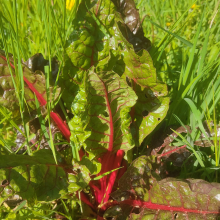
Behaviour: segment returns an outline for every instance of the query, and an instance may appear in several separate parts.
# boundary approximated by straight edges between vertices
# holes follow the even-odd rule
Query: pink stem
[[[98,191],[96,192],[101,193],[100,189],[96,186],[90,181],[89,185],[91,185],[89,186],[95,190],[93,191]]]
[[[152,203],[150,200],[150,202],[146,202],[138,200],[125,200],[121,202],[118,203],[120,204],[124,204],[135,207],[144,207],[148,209],[158,210],[162,210],[176,212],[191,213],[204,214],[202,215],[213,214],[220,214],[220,211],[216,210],[208,210],[190,209],[184,208],[186,207],[176,206],[164,205]]]
[[[66,139],[70,142],[70,131],[68,127],[65,123],[60,117],[57,113],[51,112],[50,115],[51,117],[57,125],[60,130]],[[35,93],[36,96],[41,106],[47,105],[46,104],[47,102],[43,97],[36,89],[31,82],[29,82],[27,78],[24,75],[23,78],[25,82],[33,93]],[[3,56],[0,56],[2,58],[6,61],[8,60]],[[15,69],[14,65],[10,63],[11,67],[14,69]]]
[[[106,191],[106,195],[104,199],[104,203],[107,202],[110,196],[109,194],[110,194],[113,188],[116,177],[118,173],[118,170],[115,171],[110,174],[109,182],[108,180],[108,186]],[[114,161],[112,169],[115,169],[120,167],[124,154],[124,151],[122,150],[118,150]]]
[[[128,205],[134,207],[139,207],[137,208],[145,207],[146,209],[171,211],[173,212],[192,213],[194,213],[203,214],[204,216],[208,214],[220,214],[220,211],[218,210],[213,210],[215,211],[209,210],[211,211],[207,210],[191,209],[184,208],[186,207],[177,206],[163,205],[150,202],[152,201],[146,202],[139,200],[133,200],[129,199],[119,202],[115,201],[111,202],[108,202],[104,204],[103,205],[101,208],[102,211],[104,211],[110,207],[113,206],[122,204]]]
[[[101,175],[113,169],[114,169],[112,165],[114,165],[115,157],[115,155],[110,152],[107,152],[103,157],[101,162],[102,164],[102,169],[100,173]],[[99,182],[100,182],[101,190],[101,201],[99,198],[98,203],[101,203],[103,198],[106,191],[107,186],[107,182],[108,176],[105,176],[101,178]]]
[[[176,151],[186,147],[186,145],[184,145],[182,146],[177,148],[169,151],[165,153],[158,156],[158,158],[160,158],[164,156],[168,155]]]
[[[6,57],[2,56],[1,54],[0,57],[6,61],[7,63],[7,61]],[[14,69],[16,68],[13,66],[15,65],[11,64],[11,62],[9,62],[11,67]]]
[[[82,149],[79,150],[79,153],[80,161],[84,155],[85,155]]]
[[[29,82],[25,76],[23,76],[23,78],[25,82],[32,91],[34,93],[35,93],[36,96],[38,100],[41,105],[42,106],[46,105],[47,102],[46,101],[40,93],[36,90],[32,84],[32,83]]]
[[[95,208],[88,199],[84,192],[80,192],[80,196],[82,201],[88,205],[94,210],[95,210]]]
[[[61,118],[57,113],[51,112],[50,115],[51,117],[57,125],[59,129],[67,140],[69,141],[67,142],[70,142],[70,138],[71,134],[69,129],[67,125],[65,124]]]
[[[103,85],[105,94],[107,109],[108,107],[109,119],[110,133],[109,138],[109,142],[108,151],[111,152],[112,152],[113,148],[114,138],[114,133],[113,118],[110,104],[108,96],[108,92],[105,85],[103,81],[101,81]]]
[[[124,167],[120,169],[118,174],[117,177],[118,180],[121,178],[126,171],[127,169],[127,165],[125,160],[123,160],[122,163],[121,167],[122,166]]]
[[[38,100],[40,102],[41,106],[46,105],[46,101],[40,93],[36,90],[32,84],[32,83],[29,82],[25,76],[23,76],[24,81],[25,81],[28,86],[32,91],[34,93],[35,93]],[[5,57],[1,55],[0,57],[6,61],[7,63],[7,61],[6,57]],[[14,69],[15,69],[15,66],[10,62],[9,62],[11,67]]]
[[[65,123],[57,113],[51,112],[50,115],[51,117],[57,125],[59,129],[67,140],[69,141],[67,142],[70,142],[70,138],[71,134],[69,129],[67,125]],[[35,93],[37,98],[41,105],[42,106],[46,105],[47,102],[46,101],[43,97],[34,87],[26,78],[26,77],[23,76],[24,80],[28,86],[32,91],[34,93]]]
[[[34,145],[35,145],[36,148],[39,146],[36,144],[35,143],[33,140],[33,138],[30,142]]]
[[[93,190],[95,198],[95,200],[99,205],[101,202],[103,197],[100,189],[96,186],[90,181],[89,186],[90,184],[90,186]]]

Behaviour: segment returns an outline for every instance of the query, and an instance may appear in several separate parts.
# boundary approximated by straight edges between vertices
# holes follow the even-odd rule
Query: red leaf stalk
[[[82,158],[85,154],[82,149],[82,147],[79,151],[79,156],[81,161]]]
[[[70,142],[70,138],[71,134],[69,129],[67,125],[65,124],[61,118],[57,113],[51,112],[50,115],[51,117],[57,125],[60,130],[66,139]]]
[[[0,57],[6,61],[7,63],[7,61],[6,57],[2,56],[1,54]],[[10,66],[14,69],[15,69],[14,65],[10,62]]]
[[[114,164],[115,156],[115,155],[108,151],[103,157],[101,160],[102,168],[100,174],[101,175],[111,170],[112,170],[112,165]],[[107,186],[107,182],[108,176],[105,176],[103,177],[99,180],[101,189],[101,193],[98,195],[97,202],[100,204],[101,203],[103,198],[106,191]]]
[[[184,145],[182,146],[177,148],[169,151],[165,153],[159,155],[158,158],[160,158],[170,154],[181,149],[186,147],[188,145]]]
[[[220,212],[218,211],[210,211],[195,209],[189,209],[182,207],[177,206],[163,205],[157,204],[150,202],[145,202],[138,200],[126,200],[121,202],[120,203],[120,204],[124,204],[135,207],[144,207],[148,209],[159,210],[173,211],[187,213],[192,213],[207,214],[220,214]]]
[[[57,113],[51,112],[50,115],[51,117],[57,125],[60,130],[66,139],[70,142],[70,131],[68,127],[65,123]],[[46,104],[47,102],[43,97],[36,89],[31,82],[29,82],[27,78],[24,75],[23,78],[25,82],[33,93],[35,94],[41,106],[47,105]],[[6,57],[0,55],[0,57],[7,61]],[[10,66],[14,69],[15,69],[14,65],[10,62]]]
[[[118,174],[117,177],[118,180],[121,178],[126,171],[127,169],[127,165],[125,160],[123,160],[121,166],[122,166],[124,167],[120,169]]]
[[[42,106],[46,105],[47,102],[46,101],[40,93],[36,90],[32,84],[32,83],[29,82],[25,76],[23,76],[23,78],[25,82],[32,91],[34,93],[35,93],[36,96],[38,100],[41,105]]]
[[[108,182],[108,186],[106,191],[106,195],[104,199],[104,203],[107,202],[110,196],[110,194],[113,188],[115,180],[119,170],[117,170],[113,172],[110,175],[109,181]],[[112,169],[116,169],[116,168],[120,167],[124,154],[124,151],[122,150],[118,150],[114,161]]]
[[[82,201],[88,205],[94,210],[95,210],[95,208],[91,203],[87,197],[84,192],[80,192],[80,197]],[[77,195],[77,197],[78,197],[78,196]]]
[[[138,200],[132,200],[128,199],[130,200],[126,200],[119,202],[116,201],[110,202],[105,203],[101,208],[102,211],[104,211],[110,207],[116,205],[124,204],[127,205],[134,207],[138,207],[139,208],[144,207],[148,209],[157,210],[162,210],[175,212],[192,213],[196,213],[205,215],[208,214],[220,214],[220,211],[214,211],[194,209],[188,209],[183,207],[177,206],[163,205],[150,202],[152,201],[146,202]]]

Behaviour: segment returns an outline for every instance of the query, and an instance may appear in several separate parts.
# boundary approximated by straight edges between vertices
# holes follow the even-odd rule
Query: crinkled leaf
[[[147,135],[164,119],[168,110],[169,104],[169,99],[167,96],[167,89],[166,85],[161,83],[157,81],[156,71],[153,65],[153,62],[148,52],[145,50],[138,51],[141,49],[135,50],[139,53],[135,53],[133,47],[129,42],[133,43],[123,33],[124,28],[126,25],[129,26],[131,32],[135,32],[140,33],[142,29],[140,24],[139,17],[135,8],[133,1],[130,0],[121,2],[118,6],[121,10],[125,22],[116,14],[114,21],[113,27],[114,31],[114,37],[112,40],[111,48],[114,49],[114,47],[121,49],[121,56],[120,69],[118,66],[118,62],[114,63],[114,68],[119,75],[123,70],[124,67],[124,75],[130,79],[130,84],[138,97],[137,102],[135,106],[131,111],[132,121],[134,122],[132,126],[133,134],[136,141],[136,145],[139,146]],[[145,44],[141,42],[142,46]],[[128,40],[127,42],[126,37]]]
[[[133,111],[136,115],[132,115],[134,123],[133,128],[136,145],[139,145],[143,140],[156,126],[165,116],[168,109],[168,105],[169,99],[164,97],[167,95],[167,90],[166,86],[158,83],[156,79],[156,73],[150,56],[147,51],[140,51],[138,55],[135,53],[132,45],[127,41],[122,33],[123,28],[125,24],[129,26],[129,22],[125,19],[125,23],[124,22],[119,15],[115,13],[114,5],[109,1],[97,1],[97,5],[95,2],[85,1],[80,7],[78,12],[77,23],[73,37],[73,41],[67,50],[67,52],[72,62],[73,67],[71,73],[69,76],[73,81],[80,82],[88,69],[92,66],[96,66],[97,71],[108,70],[113,67],[116,72],[121,75],[125,70],[125,75],[134,80],[137,85],[134,89],[139,97],[138,101]],[[130,5],[127,4],[122,14],[129,19],[129,14],[131,11],[130,18],[132,22],[135,21],[134,17],[139,19],[137,12],[134,6],[128,2]],[[139,20],[137,23],[134,22],[131,28],[133,33],[140,29],[141,29]],[[122,61],[121,62],[117,62],[116,58]],[[115,49],[119,47],[119,51]]]
[[[157,82],[156,73],[152,60],[148,52],[144,50],[138,55],[131,51],[126,49],[124,54],[126,55],[124,59],[126,66],[125,71],[125,75],[130,78],[133,88],[136,93],[138,97],[137,103],[134,108],[132,112],[133,125],[135,130],[134,136],[139,142],[140,145],[145,137],[163,120],[167,113],[169,106],[169,99],[167,96],[167,89],[166,85],[161,83]]]
[[[128,169],[124,176],[119,180],[119,190],[111,194],[115,200],[111,208],[111,217],[115,216],[115,219],[121,219],[124,207],[131,206],[130,212],[123,219],[161,219],[165,220],[172,219],[216,219],[220,214],[220,183],[209,183],[203,180],[197,179],[191,179],[181,180],[173,178],[168,178],[161,180],[155,175],[152,162],[150,162],[152,158],[145,156],[141,156],[134,161]],[[112,213],[112,208],[115,205],[119,206],[116,213],[116,211]],[[110,216],[107,210],[104,216]],[[105,204],[106,208],[107,204]]]
[[[75,21],[74,26],[74,31],[72,32],[70,37],[72,42],[67,48],[67,53],[70,58],[66,58],[66,61],[64,69],[60,79],[62,90],[63,88],[63,98],[66,104],[66,105],[69,110],[74,98],[79,89],[79,84],[81,83],[84,76],[87,70],[92,66],[99,66],[99,70],[110,70],[116,60],[110,50],[111,45],[109,37],[111,35],[108,28],[112,29],[112,25],[114,18],[114,4],[110,0],[104,1],[95,1],[91,2],[87,0],[82,2],[79,7]],[[105,35],[107,32],[108,36]]]
[[[178,133],[187,133],[189,134],[192,132],[189,126],[185,125],[181,126],[175,130],[177,133],[173,132],[171,133],[170,132],[171,130],[165,132],[163,131],[164,127],[156,132],[152,139],[152,146],[150,146],[151,150],[152,148],[151,155],[156,155],[159,161],[161,157],[167,161],[169,161],[173,162],[173,164],[177,166],[181,166],[186,159],[188,158],[191,153],[187,150],[186,145],[180,146],[175,146],[175,144],[170,145],[173,142],[174,138],[178,137]],[[194,140],[194,145],[200,146],[203,147],[209,147],[215,144],[213,143],[212,142],[211,137],[217,135],[218,137],[219,126],[216,126],[216,135],[214,130],[213,128],[212,130],[212,126],[214,126],[213,122],[209,122],[205,121],[203,124],[205,132],[206,132],[206,136],[210,138],[210,140],[207,140],[204,134],[200,132],[200,136],[195,142]],[[159,138],[155,141],[155,137],[158,137],[159,134]],[[167,133],[170,133],[169,135],[167,137]],[[158,155],[158,152],[162,152],[160,153]],[[166,133],[166,137],[164,134]]]
[[[86,186],[90,179],[88,169],[84,166],[80,166],[75,163],[72,169],[61,164],[57,165],[54,160],[53,156],[50,150],[39,150],[32,155],[34,156],[20,155],[8,155],[0,156],[0,190],[1,198],[5,199],[16,194],[30,202],[41,201],[49,201],[57,199],[69,193],[72,193],[76,191],[81,189]]]
[[[158,131],[157,136],[160,134],[160,137],[159,138],[162,143],[160,146],[158,146],[153,143],[153,148],[155,148],[151,151],[154,152],[154,156],[157,151],[158,152],[163,148],[170,145],[173,142],[174,138],[175,138],[179,136],[174,132],[172,132],[171,128],[170,128],[166,130],[166,134],[162,134],[161,135],[163,127],[162,129]],[[191,133],[190,127],[186,125],[185,126],[181,126],[174,130],[177,131],[179,133]],[[169,136],[166,135],[169,134]]]
[[[69,73],[70,78],[72,78],[76,81],[81,81],[82,78],[86,70],[88,70],[91,66],[95,65],[102,63],[107,63],[110,58],[110,44],[109,37],[110,33],[108,33],[110,27],[111,28],[114,21],[114,4],[109,0],[106,1],[86,1],[82,2],[79,8],[76,20],[75,31],[70,35],[73,41],[67,49],[67,53],[70,58],[72,62],[73,66],[71,73]],[[103,33],[103,28],[107,32],[108,36],[104,35],[107,33]]]
[[[3,54],[0,54],[0,104],[5,107],[11,111],[13,111],[13,115],[16,116],[19,114],[20,107],[19,106],[19,102],[17,98],[12,80],[7,63],[7,62],[4,58]],[[37,72],[33,73],[27,68],[28,67],[24,65],[22,66],[23,70],[23,75],[30,83],[41,95],[45,100],[47,100],[46,93],[45,80],[45,76],[39,71],[35,71]],[[36,109],[35,102],[34,94],[31,90],[28,85],[24,85],[24,97],[28,106],[30,112]],[[54,97],[57,99],[60,92],[60,89],[58,88]],[[50,87],[50,91],[51,97],[50,96],[51,100],[53,96],[53,89],[54,88]],[[13,67],[12,68],[12,74],[15,75],[15,71]],[[13,66],[13,59],[10,58],[10,62]]]
[[[92,69],[88,74],[80,91],[73,102],[72,109],[74,116],[70,123],[71,135],[71,140],[79,147],[83,145],[87,151],[92,153],[97,156],[106,151],[115,151],[119,149],[127,150],[131,149],[134,145],[129,127],[131,122],[131,118],[129,113],[131,108],[135,103],[137,98],[133,91],[118,75],[111,71],[107,72],[101,72],[97,73]]]
[[[159,154],[158,160],[159,162],[160,158],[163,158],[163,160],[172,162],[173,165],[181,167],[186,160],[191,154],[192,153],[188,151],[186,147],[186,145],[182,146],[168,146],[170,145],[166,146],[160,155]],[[189,164],[189,161],[188,162]]]
[[[136,141],[136,145],[139,146],[147,135],[164,119],[168,110],[169,104],[169,99],[166,94],[168,94],[166,85],[161,83],[157,81],[156,71],[153,65],[153,62],[148,51],[142,50],[137,53],[133,50],[133,46],[126,40],[122,33],[121,29],[123,29],[123,22],[120,17],[116,17],[115,29],[116,37],[115,35],[117,47],[121,49],[121,53],[123,60],[124,64],[124,75],[121,75],[133,89],[138,97],[137,103],[131,112],[132,120],[134,122],[132,126],[133,128],[133,134]],[[114,65],[114,69],[119,75],[122,71],[121,70],[122,65],[120,65],[120,68]]]

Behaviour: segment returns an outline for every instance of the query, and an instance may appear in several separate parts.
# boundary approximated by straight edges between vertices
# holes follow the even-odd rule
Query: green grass
[[[158,75],[158,79],[168,84],[170,99],[170,108],[163,124],[164,128],[174,125],[189,125],[193,133],[180,136],[176,140],[177,145],[186,144],[188,148],[193,154],[193,164],[189,167],[185,166],[180,175],[182,178],[193,177],[203,178],[209,181],[220,182],[220,146],[218,129],[220,108],[219,102],[220,96],[220,42],[220,15],[218,10],[220,1],[214,0],[207,1],[175,0],[166,1],[136,0],[142,18],[146,17],[143,22],[143,27],[145,34],[153,43],[151,53]],[[70,10],[66,9],[65,1],[61,0],[46,1],[38,0],[0,0],[1,5],[0,12],[0,26],[1,30],[0,43],[0,49],[5,50],[7,56],[11,52],[18,61],[16,69],[16,78],[14,82],[22,113],[25,107],[23,74],[21,67],[21,59],[25,60],[37,53],[41,53],[49,60],[56,56],[60,63],[60,72],[63,68],[65,47],[73,30],[72,24],[79,1],[75,1],[75,6]],[[204,139],[208,140],[213,146],[209,148],[195,147],[194,142],[199,139],[201,133],[206,134],[203,122],[206,120],[213,121],[213,125],[209,128],[214,130],[213,138],[205,135]],[[17,123],[7,111],[0,106],[0,124],[7,122],[5,126],[18,129]],[[0,143],[10,152],[10,144],[14,139],[13,128],[0,136]],[[63,200],[59,205],[69,219],[75,219],[70,217],[75,206],[68,199],[65,204]],[[49,216],[52,206],[47,204],[42,207],[31,210],[37,215]],[[23,124],[25,129],[23,134],[28,142],[29,138],[29,128],[22,117]],[[49,91],[49,71],[46,71],[47,91]],[[51,147],[55,152],[50,131],[48,138]],[[48,102],[47,109],[52,109],[53,103]],[[12,210],[6,206],[1,209],[6,209],[13,215]],[[31,146],[27,146],[27,151],[31,155]]]
[[[187,164],[187,171],[182,171],[181,176],[185,178],[189,177],[206,178],[210,181],[219,181],[219,143],[218,145],[219,135],[217,132],[217,126],[219,123],[219,79],[219,62],[220,49],[219,40],[220,36],[219,15],[219,7],[220,1],[145,1],[137,0],[141,17],[147,16],[143,23],[145,33],[154,43],[151,53],[160,80],[168,84],[169,92],[171,99],[170,107],[165,122],[164,128],[176,124],[189,125],[193,133],[181,137],[181,134],[179,137],[183,144],[187,145],[189,150],[193,152],[195,156],[195,163],[190,168]],[[206,134],[203,124],[209,114],[208,119],[214,121],[215,137],[213,142],[209,142],[214,146],[207,149],[195,146],[194,143],[202,133]],[[205,139],[212,139],[206,135]],[[217,169],[209,169],[215,167]]]

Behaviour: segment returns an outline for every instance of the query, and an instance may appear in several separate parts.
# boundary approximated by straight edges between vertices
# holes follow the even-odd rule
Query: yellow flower
[[[71,10],[74,4],[75,4],[75,0],[66,0],[66,8],[69,10]]]
[[[166,25],[168,27],[172,24],[169,22],[167,22]]]
[[[195,9],[196,5],[197,4],[193,4],[191,8],[191,9]]]

